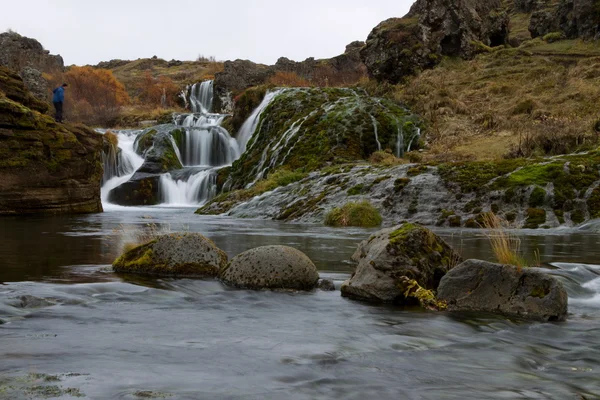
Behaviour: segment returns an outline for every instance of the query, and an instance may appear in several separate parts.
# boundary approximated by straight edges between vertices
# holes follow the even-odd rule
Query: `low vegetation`
[[[378,210],[367,201],[362,201],[360,202],[349,202],[339,208],[335,208],[328,213],[325,218],[325,225],[332,226],[343,227],[348,226],[363,227],[367,228],[380,226],[382,222],[382,218]]]
[[[482,215],[482,227],[488,230],[487,235],[496,258],[499,263],[513,265],[521,268],[523,267],[527,267],[527,263],[520,253],[520,247],[521,243],[519,238],[510,233],[507,229],[506,222],[491,212]]]

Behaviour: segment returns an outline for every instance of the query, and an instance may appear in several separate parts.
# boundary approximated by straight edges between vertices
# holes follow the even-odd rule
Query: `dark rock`
[[[25,295],[20,297],[19,298],[18,307],[23,308],[42,308],[51,306],[56,304],[53,302],[43,298],[39,298],[31,295]]]
[[[174,143],[174,137],[182,137],[183,131],[174,125],[162,125],[147,129],[136,137],[134,145],[137,153],[144,157],[144,162],[137,172],[149,174],[157,174],[179,169],[183,167],[177,153],[177,149]]]
[[[4,67],[0,68],[0,215],[11,214],[56,213],[86,213],[103,211],[100,199],[100,184],[103,172],[102,157],[103,136],[82,125],[57,124],[49,117],[38,112],[45,110],[47,106],[32,96],[25,88],[21,78]]]
[[[363,61],[367,67],[370,76],[376,79],[397,83],[407,76],[427,68],[432,68],[441,60],[441,56],[458,56],[464,58],[472,58],[482,46],[496,46],[505,44],[508,39],[508,15],[501,10],[501,0],[484,1],[480,0],[418,0],[405,17],[389,19],[379,24],[369,35],[365,46],[360,52]]]
[[[529,13],[537,9],[538,5],[538,0],[514,0],[514,10],[518,12],[525,13]]]
[[[320,279],[317,284],[317,288],[323,291],[335,291],[335,285],[333,281],[328,279]]]
[[[561,0],[557,2],[542,3],[538,10],[534,12],[531,18],[529,29],[532,37],[544,36],[549,33],[556,32],[562,32],[567,39],[596,39],[600,38],[600,9],[596,0]]]
[[[160,203],[159,183],[160,175],[137,172],[128,181],[111,190],[108,196],[108,200],[112,203],[125,206],[156,205]]]
[[[316,267],[306,255],[297,249],[285,246],[273,245],[275,246],[264,246],[248,250],[234,257],[226,268],[221,271],[219,277],[227,284],[241,288],[258,289],[279,289],[302,290],[311,290],[316,287],[319,277]]]
[[[556,278],[533,269],[521,268],[509,265],[495,264],[478,260],[468,260],[453,269],[442,278],[438,290],[438,299],[447,302],[449,311],[471,311],[494,312],[533,320],[548,321],[561,321],[566,319],[568,298],[567,293],[563,286]]]
[[[352,278],[342,284],[341,291],[343,296],[374,302],[396,303],[403,304],[407,301],[401,289],[404,277],[415,281],[422,287],[429,290],[437,288],[441,278],[451,269],[454,264],[461,261],[460,256],[455,252],[440,238],[429,230],[419,225],[408,223],[379,231],[366,240],[360,243],[352,258],[359,263]]]
[[[220,269],[227,265],[227,255],[221,250],[209,239],[198,233],[175,233],[161,236],[143,245],[134,248],[124,253],[113,263],[113,267],[116,272],[140,274],[159,276],[190,277],[200,278],[215,277]]]
[[[24,84],[31,92],[34,97],[44,102],[48,101],[48,93],[50,92],[49,83],[43,78],[42,73],[38,70],[28,66],[25,66],[21,71],[21,76],[23,80]]]

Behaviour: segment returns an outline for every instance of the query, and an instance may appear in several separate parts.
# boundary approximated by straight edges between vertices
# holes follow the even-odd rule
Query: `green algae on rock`
[[[227,255],[209,239],[198,233],[175,233],[161,236],[149,242],[129,250],[122,255],[113,263],[113,267],[116,272],[157,276],[182,277],[204,278],[217,276],[219,270],[227,265]]]
[[[380,226],[382,222],[382,218],[378,210],[367,201],[362,201],[360,202],[348,202],[341,207],[332,209],[325,217],[325,225],[332,226],[348,226],[363,227],[367,228]]]
[[[374,234],[368,239],[360,243],[352,258],[358,262],[357,269],[350,279],[343,283],[341,290],[343,296],[373,302],[378,302],[414,305],[419,298],[414,296],[418,288],[409,281],[414,280],[418,286],[427,290],[435,290],[441,278],[455,265],[461,261],[461,257],[440,238],[431,231],[421,225],[410,223],[405,223],[398,226],[382,230]],[[421,299],[426,300],[427,295]]]

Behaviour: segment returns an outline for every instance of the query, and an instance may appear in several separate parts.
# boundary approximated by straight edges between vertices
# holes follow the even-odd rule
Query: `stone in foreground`
[[[468,260],[452,270],[442,279],[438,289],[438,299],[447,302],[449,311],[472,311],[495,312],[506,315],[541,321],[564,321],[567,315],[568,298],[567,293],[562,284],[554,277],[533,269],[523,269],[510,265],[496,264],[478,260]]]
[[[220,278],[227,284],[241,288],[256,289],[312,290],[316,287],[319,277],[317,269],[308,256],[296,249],[287,246],[274,245],[259,247],[243,252],[232,259],[227,268],[221,271]]]
[[[227,265],[227,255],[221,250],[209,239],[198,233],[176,233],[158,237],[150,242],[127,251],[112,264],[115,272],[139,274],[158,276],[204,278],[217,276],[220,269]]]
[[[356,271],[351,278],[342,284],[341,291],[343,296],[368,301],[411,305],[415,300],[405,297],[404,283],[406,278],[416,281],[421,287],[430,290],[435,290],[443,276],[457,263],[461,261],[460,256],[454,251],[440,238],[429,230],[419,225],[410,223],[405,223],[399,226],[382,230],[376,233],[367,240],[362,242],[353,256],[354,260],[358,262]]]

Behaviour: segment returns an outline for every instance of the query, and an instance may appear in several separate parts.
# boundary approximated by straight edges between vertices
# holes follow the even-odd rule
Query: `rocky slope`
[[[50,214],[67,213],[86,213],[103,211],[100,199],[100,184],[103,172],[101,155],[103,143],[102,136],[83,126],[77,126],[57,124],[49,117],[40,113],[47,109],[47,105],[33,97],[25,88],[23,81],[18,75],[4,67],[0,67],[0,215],[44,213]]]
[[[385,225],[389,226],[405,220],[430,225],[456,227],[479,228],[482,221],[482,213],[491,211],[510,222],[515,228],[546,228],[562,226],[575,226],[591,219],[600,218],[600,150],[589,153],[534,160],[509,160],[494,162],[473,162],[444,164],[437,166],[410,164],[393,167],[385,167],[365,164],[331,167],[311,174],[299,181],[249,199],[235,191],[218,197],[197,212],[201,214],[226,214],[230,216],[321,223],[328,211],[349,201],[368,200],[380,210]]]

